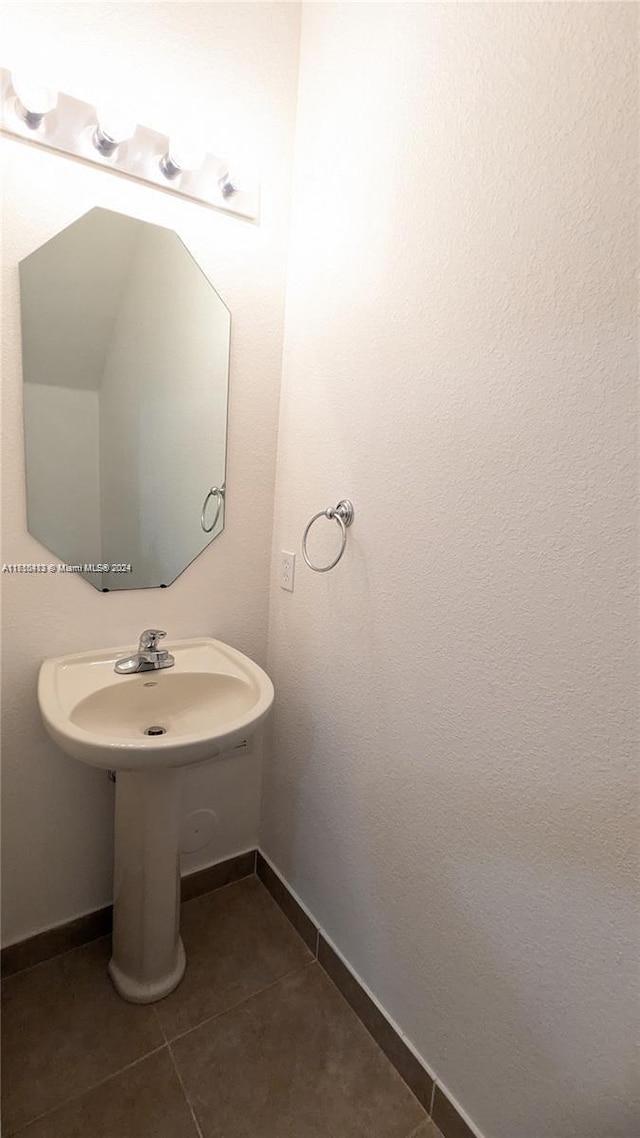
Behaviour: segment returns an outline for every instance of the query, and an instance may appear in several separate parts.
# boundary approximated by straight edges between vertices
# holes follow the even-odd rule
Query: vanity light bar
[[[215,209],[253,220],[259,220],[260,191],[258,185],[251,185],[236,173],[225,158],[208,153],[195,141],[184,142],[136,123],[128,113],[94,106],[43,85],[25,83],[6,69],[0,69],[0,133],[98,166],[113,173],[128,177]]]

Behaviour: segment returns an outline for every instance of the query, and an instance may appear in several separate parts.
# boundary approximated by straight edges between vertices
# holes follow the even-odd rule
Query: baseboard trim
[[[319,962],[364,1025],[446,1138],[484,1138],[481,1132],[471,1121],[427,1065],[339,951],[307,908],[302,903],[275,865],[258,848],[257,852],[256,873],[282,910],[316,956]]]
[[[112,904],[104,907],[5,947],[0,952],[0,966],[2,977],[7,977],[77,947],[111,933],[112,925]]]
[[[111,933],[112,927],[112,904],[82,916],[3,948],[0,955],[0,967],[3,978],[9,976]],[[256,863],[256,850],[252,849],[225,859],[203,869],[184,875],[181,880],[181,898],[184,902],[254,874]]]
[[[233,882],[254,874],[256,870],[256,862],[257,852],[255,848],[222,860],[212,865],[183,876],[181,880],[181,900],[184,902],[222,887]]]

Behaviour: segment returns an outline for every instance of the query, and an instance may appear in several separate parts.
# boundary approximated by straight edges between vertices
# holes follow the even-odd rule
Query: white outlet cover
[[[280,557],[280,586],[283,590],[294,592],[295,568],[296,557],[295,553],[289,552],[282,550]]]
[[[213,810],[207,809],[199,809],[184,817],[181,828],[180,841],[180,849],[182,853],[192,853],[204,848],[213,838],[218,822],[217,816]]]

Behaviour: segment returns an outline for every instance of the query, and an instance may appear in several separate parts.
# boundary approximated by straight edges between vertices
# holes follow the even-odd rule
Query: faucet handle
[[[139,652],[154,652],[158,651],[158,641],[167,635],[166,631],[154,629],[147,629],[141,633],[139,644]]]

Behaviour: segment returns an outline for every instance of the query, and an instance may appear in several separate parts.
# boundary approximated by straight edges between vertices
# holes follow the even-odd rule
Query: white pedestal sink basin
[[[47,659],[41,666],[38,688],[39,705],[47,731],[61,749],[80,762],[116,771],[116,794],[113,951],[108,970],[119,993],[130,1002],[146,1003],[162,998],[177,986],[185,970],[185,954],[179,934],[179,830],[181,819],[181,768],[211,759],[245,739],[267,716],[274,698],[273,684],[263,670],[243,654],[215,639],[203,638],[172,642],[173,667],[121,675],[114,671],[116,660],[131,653],[130,646]]]

